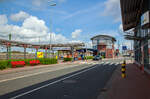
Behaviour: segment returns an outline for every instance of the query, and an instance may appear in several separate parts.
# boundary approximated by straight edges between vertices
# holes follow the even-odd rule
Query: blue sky
[[[9,32],[11,32],[15,39],[14,40],[21,40],[32,42],[38,42],[40,38],[40,42],[43,43],[49,42],[49,35],[51,31],[52,33],[52,43],[56,43],[77,42],[86,42],[89,46],[91,43],[90,38],[93,36],[100,34],[105,34],[110,35],[116,37],[116,39],[120,41],[120,43],[124,42],[122,34],[121,17],[120,13],[119,0],[56,0],[48,2],[48,0],[0,0],[0,20],[4,20],[0,22],[0,28],[4,28],[0,32],[3,35],[8,35]],[[126,45],[130,45],[130,41],[126,41]],[[56,6],[49,6],[54,3],[56,3]],[[117,42],[116,45],[117,47]]]

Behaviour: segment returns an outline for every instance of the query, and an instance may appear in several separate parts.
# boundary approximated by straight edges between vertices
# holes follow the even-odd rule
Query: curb
[[[119,69],[120,71],[120,66],[117,66],[115,70],[113,71],[112,75],[102,90],[101,89],[100,95],[96,98],[99,99],[111,99],[109,95],[108,94],[109,89],[111,89],[112,85],[113,78],[117,77],[115,76],[118,75]],[[106,91],[102,92],[103,89],[104,89]]]

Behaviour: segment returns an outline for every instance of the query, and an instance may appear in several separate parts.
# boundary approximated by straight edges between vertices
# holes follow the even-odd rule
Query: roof
[[[103,37],[111,38],[114,42],[115,41],[117,40],[113,37],[108,35],[97,35],[91,38],[92,41],[94,38],[100,37],[104,38]]]
[[[140,15],[141,17],[142,9],[141,11],[142,5],[144,0],[120,0],[121,11],[122,17],[123,30],[125,31],[133,28],[137,26],[140,20]]]

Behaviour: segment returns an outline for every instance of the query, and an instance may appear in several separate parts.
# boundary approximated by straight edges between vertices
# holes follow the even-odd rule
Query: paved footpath
[[[150,99],[150,77],[147,75],[141,72],[139,68],[135,65],[131,63],[129,64],[127,64],[126,68],[127,68],[126,72],[127,76],[125,79],[121,78],[121,66],[118,66],[114,73],[113,73],[112,77],[106,85],[104,89],[102,90],[101,91],[99,97],[96,99]]]

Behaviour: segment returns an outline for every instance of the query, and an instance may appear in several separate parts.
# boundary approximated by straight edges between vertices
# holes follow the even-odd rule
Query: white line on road
[[[51,85],[62,81],[72,77],[80,74],[95,68],[98,66],[94,66],[94,67],[89,68],[80,72],[73,74],[69,76],[55,81],[48,84],[42,86],[29,91],[24,93],[22,93],[14,97],[10,98],[11,99],[15,99],[23,96],[33,92],[41,89]]]
[[[119,63],[114,64],[117,65],[119,65]]]
[[[110,65],[113,65],[115,63],[110,63]]]
[[[104,62],[101,62],[102,65]]]

